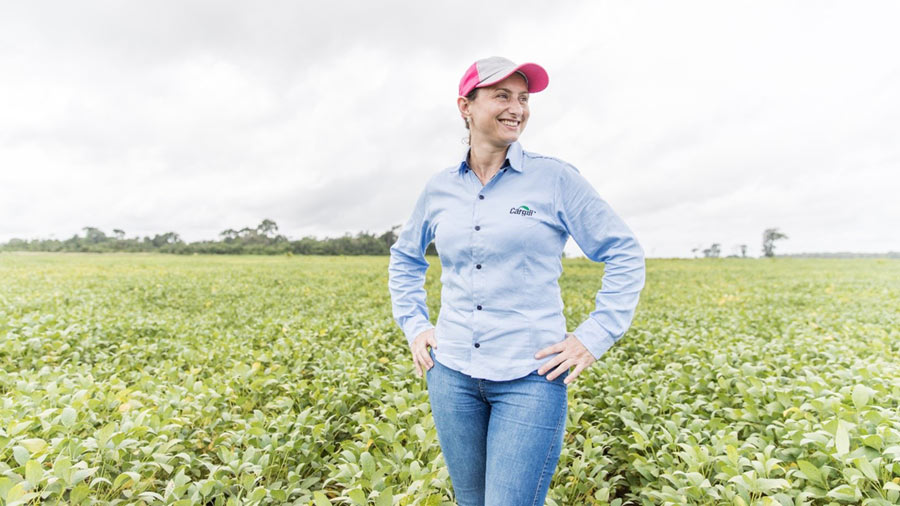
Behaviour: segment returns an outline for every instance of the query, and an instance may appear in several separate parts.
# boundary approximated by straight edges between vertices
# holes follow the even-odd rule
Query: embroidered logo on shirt
[[[525,216],[531,216],[535,214],[535,211],[524,205],[520,205],[518,208],[514,207],[510,209],[509,214],[513,214]]]

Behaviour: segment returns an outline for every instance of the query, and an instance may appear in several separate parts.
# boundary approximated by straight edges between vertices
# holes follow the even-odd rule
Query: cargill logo
[[[535,211],[524,205],[520,205],[519,207],[514,207],[510,209],[509,214],[521,215],[526,216],[531,216],[535,214]]]

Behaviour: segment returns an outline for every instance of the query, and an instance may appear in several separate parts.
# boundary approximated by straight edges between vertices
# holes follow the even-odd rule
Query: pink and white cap
[[[462,77],[459,86],[459,96],[467,96],[473,89],[492,85],[505,79],[514,73],[519,72],[525,77],[529,93],[540,92],[548,86],[549,80],[547,72],[540,66],[534,63],[527,63],[519,65],[503,57],[495,56],[479,60],[472,64]]]

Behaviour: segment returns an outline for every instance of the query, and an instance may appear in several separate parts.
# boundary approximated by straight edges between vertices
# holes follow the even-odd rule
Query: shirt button
[[[477,231],[480,230],[480,226],[477,226],[477,225],[473,228]]]
[[[482,306],[480,305],[478,305],[476,306],[477,310],[482,310]]]
[[[475,343],[474,346],[475,348],[479,348],[480,346],[480,344],[479,343]]]
[[[476,267],[476,269],[481,269],[482,265],[481,267],[481,264],[477,264]]]
[[[483,200],[485,198],[484,195],[479,195],[479,199]]]

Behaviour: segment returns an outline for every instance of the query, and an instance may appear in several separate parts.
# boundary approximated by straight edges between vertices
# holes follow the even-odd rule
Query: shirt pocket
[[[540,220],[533,216],[511,215],[506,225],[511,239],[510,244],[513,245],[513,258],[515,262],[516,279],[525,284],[524,291],[530,292],[535,283],[534,272],[535,235],[540,229],[541,224]]]

